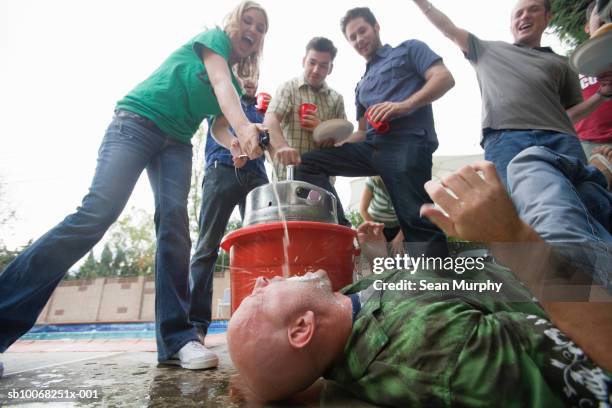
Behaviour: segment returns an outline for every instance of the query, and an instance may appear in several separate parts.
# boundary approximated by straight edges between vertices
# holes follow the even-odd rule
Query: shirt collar
[[[379,59],[387,57],[391,52],[393,48],[388,44],[386,44],[377,49],[377,50],[374,57],[369,61],[368,61],[366,65],[366,69],[373,63],[377,61]]]
[[[323,82],[322,86],[318,89],[316,89],[311,86],[308,83],[304,77],[305,76],[302,76],[298,77],[297,82],[299,88],[306,87],[310,88],[313,92],[324,92],[329,94],[330,90],[330,89],[325,81]]]
[[[392,50],[392,48],[389,44],[385,44],[376,51],[376,55],[381,57],[385,57],[389,55],[389,54]]]
[[[348,339],[343,352],[343,358],[339,359],[329,367],[323,376],[329,379],[335,380],[341,383],[345,383],[352,382],[364,376],[367,369],[388,343],[389,339],[382,324],[377,320],[378,311],[381,307],[380,291],[370,296],[370,301],[362,303],[359,299],[361,292],[346,295],[351,298],[353,309],[353,314],[357,303],[363,307],[358,313],[353,323],[352,331]],[[348,288],[359,288],[360,284],[358,283]],[[364,290],[362,292],[368,292]]]
[[[248,106],[251,105],[255,105],[257,101],[256,97],[251,97],[245,94],[241,97],[241,102],[242,100],[243,104]]]
[[[554,55],[554,52],[551,47],[546,46],[544,47],[529,47],[523,44],[518,43],[514,43],[515,46],[522,48],[532,49],[538,51],[549,53],[553,53]]]

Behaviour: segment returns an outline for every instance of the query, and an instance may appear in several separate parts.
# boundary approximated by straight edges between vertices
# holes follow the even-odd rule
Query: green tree
[[[95,258],[92,250],[90,250],[86,259],[84,263],[81,265],[76,274],[72,275],[74,276],[66,275],[66,280],[72,279],[89,279],[97,277],[98,269],[98,263]]]
[[[219,255],[215,264],[215,272],[220,272],[228,268],[229,264],[229,254],[221,249]],[[226,227],[224,235],[226,235],[233,231],[238,229],[242,227],[242,221],[234,218],[235,219],[230,219]]]
[[[561,40],[567,42],[570,46],[575,46],[588,39],[588,35],[584,32],[584,28],[586,21],[586,9],[591,0],[552,0],[551,4],[552,6],[553,17],[551,24],[555,33],[559,36]]]
[[[112,267],[114,257],[112,252],[108,243],[107,242],[104,246],[100,256],[100,260],[98,264],[98,276],[102,276],[106,277],[116,275],[118,275],[118,271],[114,271]]]
[[[115,273],[115,275],[124,276],[129,276],[129,270],[126,255],[124,250],[120,247],[116,247],[116,252],[112,264],[111,268]]]
[[[156,245],[154,230],[153,216],[142,209],[137,209],[132,207],[122,215],[120,219],[109,229],[107,244],[109,251],[112,255],[109,259],[108,254],[104,255],[105,250],[102,251],[101,257],[101,261],[111,269],[114,276],[127,276],[148,275],[153,274]]]
[[[16,216],[16,211],[12,207],[8,200],[4,182],[0,177],[0,226],[3,231],[7,231],[8,228],[12,220],[14,220]],[[2,238],[0,236],[0,244]]]
[[[203,121],[196,133],[192,139],[193,150],[192,169],[191,187],[188,199],[188,212],[190,223],[190,234],[192,242],[196,243],[199,233],[199,212],[201,203],[202,191],[202,184],[204,175],[205,159],[204,152],[208,128],[207,122]]]
[[[4,244],[0,243],[0,272],[4,270],[5,267],[17,257],[22,250],[22,249],[11,250],[7,248]]]
[[[363,223],[364,221],[358,210],[353,209],[351,210],[350,210],[345,213],[345,217],[348,219],[352,226],[356,228],[357,227]]]
[[[224,234],[226,235],[233,231],[234,231],[241,228],[242,226],[242,221],[239,219],[233,218],[228,221]]]

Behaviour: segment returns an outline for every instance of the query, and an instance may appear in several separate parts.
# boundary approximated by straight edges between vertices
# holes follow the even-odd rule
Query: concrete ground
[[[88,346],[76,341],[68,342],[36,341],[15,343],[6,353],[0,355],[0,361],[4,363],[4,375],[0,382],[0,406],[16,404],[22,406],[37,407],[41,406],[114,407],[257,407],[262,405],[252,400],[243,392],[228,354],[224,335],[218,335],[207,345],[219,355],[220,363],[218,369],[195,371],[185,370],[178,367],[157,365],[153,342],[140,342],[138,347],[133,345],[123,346],[118,342],[111,342],[103,347],[95,344]],[[335,407],[371,407],[371,405],[354,399],[328,381],[320,380],[317,384],[290,401],[264,406]],[[88,393],[97,392],[98,399],[72,399],[54,402],[53,398],[31,399],[18,399],[8,398],[20,392],[37,393],[44,389],[60,391]]]

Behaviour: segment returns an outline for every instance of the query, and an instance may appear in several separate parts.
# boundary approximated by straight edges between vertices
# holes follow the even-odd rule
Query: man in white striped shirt
[[[364,190],[361,198],[359,211],[364,221],[372,221],[384,224],[383,233],[387,242],[391,242],[393,251],[398,252],[402,250],[404,236],[402,231],[390,196],[380,176],[375,176],[366,178]]]

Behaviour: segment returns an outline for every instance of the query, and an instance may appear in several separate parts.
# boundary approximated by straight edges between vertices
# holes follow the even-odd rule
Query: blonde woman
[[[218,357],[201,344],[187,314],[190,246],[187,211],[187,199],[190,183],[192,151],[190,140],[205,116],[217,116],[223,113],[236,132],[244,152],[253,159],[262,153],[258,145],[258,127],[246,118],[239,100],[240,87],[232,69],[245,78],[257,69],[268,25],[266,11],[254,1],[244,1],[229,13],[223,28],[214,28],[201,33],[174,52],[148,77],[117,103],[113,120],[107,130],[99,151],[96,171],[89,191],[79,208],[35,242],[9,265],[0,276],[0,352],[4,352],[10,345],[31,328],[57,285],[70,267],[92,248],[121,213],[142,171],[147,170],[155,200],[155,224],[157,239],[156,272],[156,325],[158,358],[161,363],[176,364],[188,369],[210,368],[217,365]]]

